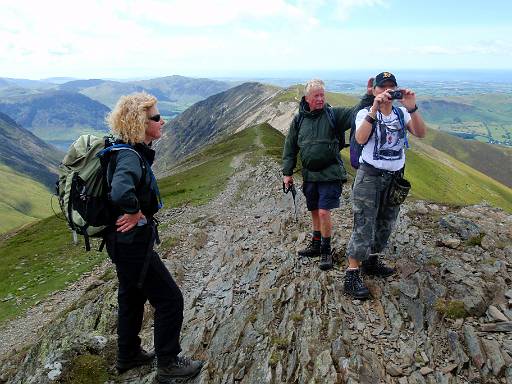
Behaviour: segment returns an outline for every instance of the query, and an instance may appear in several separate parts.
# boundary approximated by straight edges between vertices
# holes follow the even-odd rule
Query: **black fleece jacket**
[[[133,148],[137,153],[131,150],[121,150],[114,153],[108,167],[107,180],[111,188],[109,194],[112,205],[119,215],[126,213],[135,213],[141,210],[144,215],[149,219],[158,211],[158,201],[156,193],[157,190],[156,181],[151,170],[155,155],[155,151],[147,145],[143,143],[138,143]]]

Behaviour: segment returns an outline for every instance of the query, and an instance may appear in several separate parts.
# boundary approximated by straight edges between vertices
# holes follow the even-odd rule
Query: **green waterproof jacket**
[[[327,103],[322,110],[310,111],[304,96],[300,102],[299,111],[292,120],[286,139],[283,152],[283,175],[292,176],[299,153],[302,161],[302,172],[303,180],[309,182],[338,181],[343,182],[347,180],[346,172],[340,154],[343,139],[345,132],[351,128],[351,123],[357,112],[373,103],[373,95],[364,95],[359,104],[352,108],[344,107],[332,107],[335,123],[334,130],[330,125],[326,110],[326,108],[331,108]]]

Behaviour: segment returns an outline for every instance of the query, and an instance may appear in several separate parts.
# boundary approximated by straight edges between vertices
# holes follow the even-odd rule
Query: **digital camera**
[[[391,97],[392,100],[398,99],[402,99],[403,98],[403,94],[401,90],[390,90],[389,93]]]

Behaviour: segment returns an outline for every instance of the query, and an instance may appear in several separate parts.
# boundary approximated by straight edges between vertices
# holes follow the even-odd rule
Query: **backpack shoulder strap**
[[[350,138],[352,138],[355,134],[356,129],[355,124],[355,116],[352,123],[353,125],[351,129]],[[375,133],[376,126],[377,124],[377,119],[372,125],[372,129],[368,139],[369,140],[371,136]],[[371,108],[371,106],[368,106],[363,109],[365,109],[369,112]],[[363,146],[365,145],[364,143]]]
[[[294,123],[295,129],[297,132],[299,131],[304,118],[303,114],[299,112],[294,118]]]
[[[393,110],[398,117],[400,124],[404,132],[404,144],[407,149],[409,148],[409,145],[407,135],[407,131],[404,119],[404,114],[401,108],[393,106]]]
[[[340,150],[344,148],[350,146],[347,144],[345,144],[345,132],[337,131],[336,130],[336,118],[334,110],[331,106],[327,106],[325,109],[328,121],[333,133],[333,135],[337,140],[339,144]]]
[[[127,144],[114,144],[108,147],[107,147],[98,153],[97,156],[101,158],[106,158],[106,155],[117,153],[123,150],[128,150],[136,154],[139,160],[141,166],[142,172],[141,178],[138,184],[142,184],[146,176],[147,168],[146,161],[142,157],[131,145]],[[118,159],[116,155],[114,161]],[[110,161],[108,161],[109,167],[110,165]]]
[[[332,107],[328,106],[325,110],[326,110],[326,113],[330,126],[334,129],[336,125],[335,120],[335,116],[334,111]]]

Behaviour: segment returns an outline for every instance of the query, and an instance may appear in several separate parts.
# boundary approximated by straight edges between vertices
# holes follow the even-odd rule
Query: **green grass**
[[[0,218],[0,233],[2,233],[38,219],[48,217],[52,212],[50,206],[51,192],[42,184],[28,177],[24,176],[4,165],[0,164]],[[56,208],[58,210],[58,204],[55,200]]]
[[[467,316],[468,314],[465,309],[463,301],[448,300],[442,299],[438,299],[434,306],[437,311],[447,318],[454,319],[463,318]]]
[[[481,233],[478,235],[474,236],[470,238],[466,241],[466,245],[471,246],[481,246],[482,238],[483,240],[484,235],[485,234]]]
[[[437,149],[478,170],[483,173],[512,188],[512,171],[511,167],[503,167],[503,164],[512,164],[512,148],[482,143],[476,140],[465,140],[435,129],[429,129],[426,137],[423,141],[428,144]]]
[[[455,205],[468,205],[486,202],[512,212],[512,189],[509,188],[463,163],[441,152],[435,151],[425,146],[421,147],[416,144],[416,148],[407,152],[406,171],[406,178],[412,183],[411,196],[421,199]]]
[[[109,378],[107,362],[100,356],[96,355],[87,354],[85,355],[80,355],[72,360],[68,371],[64,373],[62,379],[59,381],[63,384],[104,384]]]
[[[272,100],[274,105],[276,105],[280,102],[299,102],[304,94],[304,85],[295,85],[285,89],[277,94]],[[333,106],[352,106],[358,103],[358,97],[353,96],[339,93],[325,92],[326,102]]]
[[[83,243],[76,246],[72,244],[71,232],[67,228],[65,222],[54,216],[47,218],[27,226],[14,233],[4,235],[0,241],[0,262],[2,266],[0,270],[0,323],[16,316],[52,292],[64,288],[72,282],[76,281],[81,274],[91,270],[93,266],[106,258],[105,254],[96,251],[98,244],[89,252],[84,251]]]
[[[280,159],[284,140],[284,136],[269,125],[265,123],[241,131],[205,148],[187,159],[178,165],[180,172],[159,180],[159,188],[166,207],[172,207],[181,206],[185,204],[198,205],[204,204],[214,198],[225,188],[226,184],[233,172],[231,164],[236,155],[248,154],[250,161],[256,161],[261,156],[270,156],[276,159]]]

